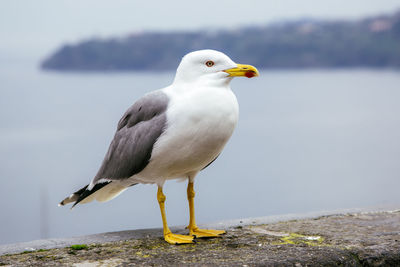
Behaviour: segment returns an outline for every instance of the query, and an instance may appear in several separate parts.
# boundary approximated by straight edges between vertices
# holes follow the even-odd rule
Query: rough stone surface
[[[81,247],[73,248],[69,247],[28,251],[16,254],[7,254],[0,256],[0,265],[21,266],[122,266],[126,265],[169,266],[183,265],[236,266],[274,265],[311,266],[341,265],[346,266],[400,266],[400,210],[396,211],[367,212],[339,215],[320,216],[320,217],[262,224],[237,225],[230,228],[227,234],[221,238],[207,239],[198,239],[196,244],[186,245],[170,245],[163,241],[160,229],[154,230],[143,230],[131,239],[102,243],[101,241]],[[184,229],[178,227],[177,232],[185,233]]]

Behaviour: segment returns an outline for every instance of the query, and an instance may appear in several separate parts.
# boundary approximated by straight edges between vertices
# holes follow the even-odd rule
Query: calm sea
[[[200,174],[195,182],[197,222],[204,223],[228,219],[400,203],[400,72],[389,70],[362,70],[263,71],[258,79],[235,79],[231,85],[240,102],[240,119],[238,127],[223,153],[214,164]],[[57,207],[58,202],[74,191],[87,184],[97,171],[114,133],[119,118],[134,101],[146,92],[171,84],[174,73],[65,73],[41,72],[36,68],[17,66],[1,66],[0,74],[0,244],[50,237],[65,237],[102,232],[143,228],[162,227],[154,185],[139,185],[129,189],[117,198],[107,203],[92,203],[79,206],[71,211],[66,207]],[[167,214],[170,225],[185,225],[189,219],[186,197],[186,184],[172,181],[165,184]]]

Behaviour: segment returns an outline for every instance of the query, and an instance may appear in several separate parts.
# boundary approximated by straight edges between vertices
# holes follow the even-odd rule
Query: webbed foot
[[[177,244],[175,245],[182,244],[188,244],[195,243],[194,236],[186,235],[174,234],[171,232],[164,235],[164,237],[165,241],[171,244]]]
[[[190,233],[190,235],[192,235],[196,237],[197,238],[209,238],[218,237],[224,234],[226,234],[226,231],[222,230],[201,229],[200,229],[196,227],[197,228],[191,229],[189,227]]]

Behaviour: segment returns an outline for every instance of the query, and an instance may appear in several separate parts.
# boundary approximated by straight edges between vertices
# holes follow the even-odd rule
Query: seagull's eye
[[[208,61],[205,63],[207,67],[211,67],[214,66],[215,63],[212,61]]]

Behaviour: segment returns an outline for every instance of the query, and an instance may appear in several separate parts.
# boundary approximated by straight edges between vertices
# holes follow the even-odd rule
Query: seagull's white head
[[[190,53],[184,56],[181,61],[177,70],[174,83],[197,83],[212,84],[216,85],[221,84],[229,84],[233,77],[238,76],[245,76],[249,78],[254,77],[259,75],[258,71],[255,67],[248,65],[238,64],[234,62],[227,56],[221,52],[213,50],[198,50]]]

